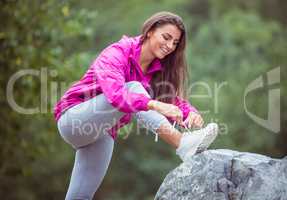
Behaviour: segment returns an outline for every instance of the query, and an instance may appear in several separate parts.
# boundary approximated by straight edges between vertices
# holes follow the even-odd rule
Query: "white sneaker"
[[[206,134],[202,142],[199,146],[196,152],[197,153],[199,153],[206,150],[212,143],[216,138],[218,134],[218,125],[215,123],[209,123],[206,127],[205,129],[207,130],[205,132]]]
[[[207,149],[209,146],[215,139],[217,135],[218,131],[218,125],[215,123],[210,123],[204,128],[191,132],[184,132],[182,137],[180,141],[179,147],[176,149],[176,153],[184,162],[190,157],[197,153],[201,152]]]

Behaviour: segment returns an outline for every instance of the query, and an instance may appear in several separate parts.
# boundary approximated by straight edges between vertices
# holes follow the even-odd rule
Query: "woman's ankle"
[[[161,139],[165,141],[165,142],[169,144],[176,149],[179,146],[182,135],[180,132],[169,124],[163,124],[158,128],[157,133]]]

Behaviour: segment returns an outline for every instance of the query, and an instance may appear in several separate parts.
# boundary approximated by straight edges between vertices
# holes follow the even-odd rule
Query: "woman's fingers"
[[[176,119],[177,123],[180,123],[178,124],[183,125],[183,117],[182,113],[179,109],[177,110]]]
[[[197,115],[192,115],[190,122],[191,120],[191,127],[196,126],[195,122],[196,124]]]
[[[200,128],[202,127],[202,123],[203,121],[201,117],[200,116],[198,117],[197,118],[195,122],[195,125]]]
[[[188,118],[188,128],[192,128],[193,124],[193,119],[190,115]]]
[[[183,125],[183,115],[181,111],[177,106],[173,105],[169,105],[169,107],[165,110],[164,111],[166,112],[166,116],[171,117],[171,119],[175,120],[178,124]]]
[[[197,121],[197,126],[200,128],[202,128],[203,124],[203,120],[201,119],[199,119],[198,123]]]
[[[194,124],[196,124],[194,125],[198,127],[201,128],[203,124],[203,120],[201,116],[199,114],[196,119]]]
[[[195,127],[199,127],[200,129],[203,125],[203,123],[204,123],[202,118],[200,114],[194,113],[190,113],[190,114],[187,120],[188,120],[188,128]]]

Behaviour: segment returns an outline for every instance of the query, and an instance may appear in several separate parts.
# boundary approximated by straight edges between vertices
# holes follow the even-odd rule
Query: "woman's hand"
[[[150,100],[148,103],[148,105],[149,109],[154,110],[162,114],[167,117],[171,118],[171,119],[176,121],[178,124],[183,125],[183,115],[181,110],[176,106],[172,104],[165,103],[158,101],[154,100]]]
[[[185,126],[186,124],[188,128],[194,127],[198,128],[202,128],[202,127],[204,123],[204,122],[200,114],[193,112],[189,112],[189,114],[185,121],[184,122]]]

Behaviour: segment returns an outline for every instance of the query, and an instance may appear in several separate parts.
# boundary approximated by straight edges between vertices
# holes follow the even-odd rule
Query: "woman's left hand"
[[[184,124],[189,128],[195,127],[196,128],[202,128],[202,127],[204,123],[203,119],[199,113],[191,112],[189,112],[189,114],[187,118],[185,119]]]

